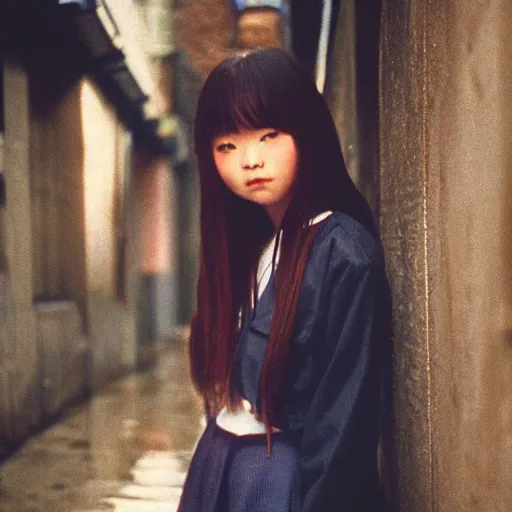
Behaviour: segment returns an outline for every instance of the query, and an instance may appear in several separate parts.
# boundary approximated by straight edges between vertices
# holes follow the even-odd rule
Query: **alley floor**
[[[19,452],[0,466],[0,512],[91,512],[109,510],[124,512],[136,511],[140,512],[175,511],[192,452],[204,425],[201,404],[194,391],[189,376],[184,343],[174,343],[160,355],[159,362],[153,370],[143,373],[129,375],[114,382],[87,403],[73,408],[57,423],[38,436],[27,441]]]

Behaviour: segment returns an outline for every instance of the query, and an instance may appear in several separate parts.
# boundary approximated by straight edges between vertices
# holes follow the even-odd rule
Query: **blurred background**
[[[350,174],[371,205],[380,229],[394,301],[395,338],[393,416],[382,443],[382,476],[395,511],[512,511],[512,392],[512,162],[512,5],[509,0],[423,2],[408,0],[2,0],[0,12],[0,511],[175,510],[190,455],[203,427],[202,408],[189,379],[186,351],[188,324],[194,308],[199,249],[198,177],[192,138],[196,99],[207,74],[223,59],[237,50],[278,46],[291,51],[314,76],[332,111]]]

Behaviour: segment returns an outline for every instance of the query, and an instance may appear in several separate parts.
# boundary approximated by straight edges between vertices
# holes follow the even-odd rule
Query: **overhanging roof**
[[[92,0],[60,0],[60,8],[66,12],[66,17],[69,23],[73,26],[76,36],[84,48],[87,56],[89,72],[98,83],[108,98],[117,108],[122,119],[134,133],[135,138],[140,140],[154,151],[162,153],[172,154],[175,145],[170,141],[158,136],[157,129],[158,123],[153,120],[145,119],[143,105],[149,100],[126,63],[126,57],[123,52],[116,44],[115,40],[119,35],[119,30],[105,3]]]

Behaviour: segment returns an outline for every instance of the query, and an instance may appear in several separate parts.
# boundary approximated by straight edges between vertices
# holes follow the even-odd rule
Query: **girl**
[[[383,349],[390,340],[390,303],[381,250],[368,205],[348,177],[332,118],[311,77],[280,49],[268,49],[224,61],[209,75],[200,95],[196,117],[195,138],[201,182],[201,256],[197,312],[191,325],[190,356],[193,379],[207,406],[210,421],[197,446],[181,498],[179,512],[373,512],[381,509],[376,456],[379,433],[379,412]]]

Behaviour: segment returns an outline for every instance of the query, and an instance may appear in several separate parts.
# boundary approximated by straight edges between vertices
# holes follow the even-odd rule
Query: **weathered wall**
[[[394,299],[395,321],[395,397],[394,476],[397,511],[509,511],[512,507],[510,472],[512,465],[512,403],[509,396],[512,379],[512,346],[505,340],[512,321],[511,301],[510,228],[511,155],[510,150],[512,115],[510,76],[512,65],[511,6],[507,0],[468,2],[383,1],[381,49],[381,227]]]
[[[377,218],[379,209],[378,180],[378,136],[378,70],[380,7],[380,0],[375,0],[368,2],[358,2],[354,0],[343,0],[340,5],[329,61],[324,94],[331,110],[339,135],[348,172],[359,189],[365,196]]]
[[[136,211],[139,249],[136,261],[140,273],[136,290],[137,328],[137,363],[142,366],[153,363],[157,352],[158,341],[168,339],[176,323],[177,311],[177,282],[178,264],[171,254],[177,250],[178,240],[175,215],[175,177],[170,155],[160,155],[148,150],[147,144],[136,135],[130,153],[134,178],[137,182],[130,190]],[[144,106],[145,118],[159,123],[158,132],[163,136],[175,119],[173,109],[174,105],[173,90],[175,79],[173,71],[174,50],[173,31],[173,9],[171,0],[149,0],[143,3],[132,0],[107,0],[108,7],[119,29],[116,44],[121,43],[126,57],[127,66],[148,98]],[[142,191],[137,187],[142,181]],[[150,187],[143,186],[147,182],[151,183]]]
[[[39,379],[40,386],[40,395],[43,417],[48,418],[61,410],[63,406],[71,400],[84,396],[88,382],[87,358],[89,345],[83,331],[83,321],[76,303],[72,301],[56,301],[58,302],[39,303],[35,305],[37,324],[37,350],[38,354],[37,363],[34,367]]]
[[[82,137],[81,92],[80,82],[75,83],[64,90],[57,101],[48,101],[48,89],[62,87],[58,74],[50,79],[41,77],[34,73],[30,77],[30,173],[32,236],[33,292],[35,300],[47,300],[72,299],[78,301],[84,315],[86,290],[85,255],[85,234],[83,181],[84,149]]]
[[[135,328],[134,301],[129,288],[127,296],[119,296],[116,284],[118,266],[133,265],[132,261],[120,262],[124,254],[117,251],[116,200],[118,180],[117,175],[131,172],[124,163],[125,156],[123,130],[112,106],[108,103],[101,92],[92,82],[85,80],[82,84],[82,123],[84,154],[84,168],[85,245],[87,309],[87,333],[91,343],[92,367],[92,386],[98,387],[124,370],[132,368],[135,362]],[[126,216],[126,222],[131,222],[130,218]]]
[[[345,164],[352,179],[359,187],[359,147],[357,105],[357,99],[356,54],[355,49],[356,45],[355,8],[354,4],[355,0],[347,0],[342,2],[336,24],[336,29],[333,39],[333,46],[326,79],[324,95],[329,105],[341,142]]]
[[[4,189],[3,174],[0,177],[2,180],[0,195],[0,274],[7,272],[6,263],[5,253],[4,216],[4,199],[3,195]],[[4,166],[4,139],[3,126],[0,130],[0,173],[3,173]],[[0,101],[3,101],[3,73],[4,72],[0,73],[0,78],[2,85],[0,88],[0,94],[2,94]],[[2,113],[3,111],[3,103],[2,105]]]
[[[28,76],[22,68],[12,62],[6,61],[4,65],[5,121],[5,145],[4,164],[7,198],[4,214],[5,232],[5,253],[9,272],[1,277],[0,296],[0,321],[3,327],[0,331],[0,407],[0,453],[4,447],[6,439],[22,439],[39,420],[41,412],[37,366],[36,319],[32,305],[31,221],[30,200]]]
[[[0,459],[6,451],[8,443],[17,437],[14,428],[14,419],[16,414],[13,410],[13,398],[11,389],[14,383],[11,379],[12,373],[11,369],[13,364],[13,345],[15,341],[14,328],[14,303],[12,293],[11,282],[5,274],[0,274]]]
[[[96,387],[134,365],[133,312],[119,301],[126,298],[118,296],[118,270],[127,268],[119,260],[117,233],[121,228],[116,218],[117,188],[123,188],[117,177],[129,171],[123,167],[122,142],[123,131],[113,109],[90,82],[55,72],[47,76],[35,72],[30,78],[30,149],[32,229],[33,296],[37,312],[39,377],[41,381],[44,415],[54,414],[68,400],[81,395],[90,387]]]
[[[0,161],[6,179],[7,205],[0,210],[0,457],[67,402],[80,396],[91,387],[97,387],[123,372],[134,368],[137,356],[135,314],[139,278],[138,251],[130,193],[132,137],[111,102],[123,109],[122,103],[100,79],[110,100],[91,82],[83,78],[86,66],[83,47],[77,44],[57,4],[51,1],[44,5],[36,1],[27,12],[11,1],[6,27],[5,69],[1,76],[6,85],[0,91],[5,108],[5,129]],[[162,103],[171,101],[152,78],[152,62],[142,34],[148,30],[144,18],[144,7],[137,2],[114,1],[115,10],[124,39],[115,41],[128,53],[126,57],[129,67],[150,99],[149,114],[161,113]],[[159,4],[170,7],[171,3],[163,0]]]
[[[176,211],[177,196],[174,176],[167,157],[151,158],[136,151],[134,162],[138,171],[134,176],[132,194],[137,210],[140,277],[138,318],[139,363],[143,364],[151,361],[155,341],[169,338],[172,327],[176,326],[177,298],[177,263],[176,259],[178,234],[176,227]]]
[[[84,394],[88,384],[88,374],[86,366],[88,345],[84,332],[86,317],[85,260],[84,239],[83,148],[82,139],[80,82],[65,89],[58,102],[48,101],[48,82],[53,82],[53,88],[62,87],[62,75],[54,74],[53,80],[43,79],[36,72],[29,75],[30,133],[30,189],[32,252],[32,290],[36,316],[37,338],[37,362],[34,366],[41,388],[40,393],[43,417],[47,418],[59,411],[65,403]]]

